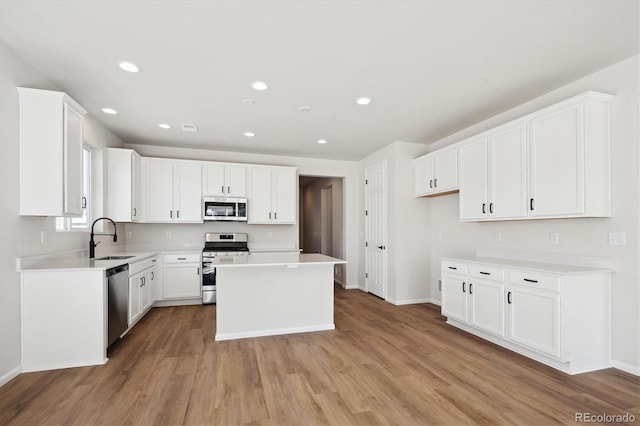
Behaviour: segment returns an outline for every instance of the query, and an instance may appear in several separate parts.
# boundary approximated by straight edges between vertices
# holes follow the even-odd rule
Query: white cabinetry
[[[164,255],[163,268],[163,298],[166,300],[192,298],[201,298],[201,253],[185,253],[183,254],[168,254]]]
[[[526,182],[526,124],[522,121],[516,121],[482,136],[463,143],[459,148],[460,164],[460,217],[461,221],[470,220],[520,219],[527,217]]]
[[[201,163],[196,161],[176,160],[153,158],[142,158],[146,205],[144,210],[146,222],[161,222],[202,223],[202,176]]]
[[[414,185],[416,197],[428,195],[440,194],[454,191],[458,189],[458,155],[457,148],[448,148],[442,150],[436,151],[414,160]]]
[[[156,258],[154,257],[130,264],[129,275],[129,292],[128,323],[129,327],[133,326],[151,307],[155,298],[155,287],[157,271],[156,262]]]
[[[134,151],[129,149],[107,148],[107,216],[118,222],[130,222],[143,220],[141,204],[141,157]]]
[[[247,167],[242,165],[219,163],[203,163],[203,196],[219,196],[246,197],[247,193]]]
[[[610,340],[609,299],[610,271],[574,266],[533,263],[509,260],[502,264],[496,258],[489,263],[459,259],[442,259],[442,313],[450,324],[541,362],[571,374],[610,367]]]
[[[505,336],[505,315],[504,310],[505,274],[503,270],[487,267],[469,266],[463,263],[446,260],[442,262],[442,314],[446,316],[468,324],[499,336]]]
[[[86,111],[65,93],[27,88],[18,88],[20,99],[20,214],[36,216],[82,216],[82,152],[83,148],[82,123]]]
[[[529,208],[531,217],[610,217],[610,101],[613,96],[592,92],[583,95],[546,109],[532,116],[530,120],[529,149]]]
[[[297,169],[292,167],[253,166],[250,170],[250,181],[248,203],[249,216],[247,221],[251,224],[296,224],[297,200]]]

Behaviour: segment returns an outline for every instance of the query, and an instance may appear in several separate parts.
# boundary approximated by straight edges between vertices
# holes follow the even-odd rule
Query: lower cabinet
[[[174,254],[168,254],[164,255],[163,264],[163,299],[174,299],[197,298],[201,298],[201,252],[196,253]]]
[[[563,265],[544,265],[510,260],[504,264],[457,259],[443,259],[441,265],[442,297],[442,315],[447,316],[447,323],[568,373],[573,374],[610,367],[609,343],[610,339],[609,299],[610,271]]]
[[[157,272],[156,262],[157,258],[153,257],[131,264],[130,263],[129,290],[128,323],[129,327],[135,324],[151,307],[155,299],[155,287]]]

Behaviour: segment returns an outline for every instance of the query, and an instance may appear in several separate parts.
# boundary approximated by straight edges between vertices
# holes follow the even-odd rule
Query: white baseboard
[[[2,376],[0,376],[0,387],[4,386],[6,384],[22,373],[22,367],[19,365]]]
[[[326,324],[314,326],[297,327],[256,331],[236,333],[215,334],[215,341],[221,341],[246,338],[278,335],[299,333],[319,331],[335,330],[335,324],[331,323],[332,324]]]
[[[191,299],[187,299],[165,300],[158,300],[153,303],[152,307],[166,307],[177,306],[198,305],[202,305],[202,298],[193,298]]]
[[[636,376],[640,376],[640,367],[631,365],[629,364],[614,360],[611,360],[611,365],[612,367],[623,371]]]
[[[424,298],[426,299],[415,299],[401,300],[387,299],[387,301],[393,304],[398,306],[401,305],[418,304],[423,303],[431,303],[431,299]]]
[[[434,304],[438,306],[441,306],[441,301],[436,299],[426,299],[426,303],[429,303]]]

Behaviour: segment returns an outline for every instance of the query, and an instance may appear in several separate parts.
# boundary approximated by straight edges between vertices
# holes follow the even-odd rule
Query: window
[[[91,172],[92,152],[87,146],[83,147],[82,166],[82,191],[83,195],[82,200],[82,216],[78,217],[56,217],[56,231],[88,230],[91,225],[91,198],[90,194],[91,190]]]

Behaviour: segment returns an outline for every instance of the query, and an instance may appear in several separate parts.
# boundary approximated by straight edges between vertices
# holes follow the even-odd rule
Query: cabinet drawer
[[[156,256],[145,259],[129,264],[129,276],[133,276],[139,272],[149,268],[156,264]]]
[[[501,281],[505,281],[505,270],[500,268],[493,267],[481,265],[469,265],[469,273],[470,277],[480,278]]]
[[[200,262],[201,258],[201,253],[186,253],[184,254],[168,254],[164,255],[164,263],[175,263],[196,262]]]
[[[548,290],[555,291],[559,291],[559,281],[557,276],[548,275],[523,271],[516,271],[510,270],[508,273],[508,279],[510,283]]]
[[[442,272],[446,272],[462,274],[467,274],[467,264],[465,263],[454,261],[446,260],[441,261],[441,268]]]

